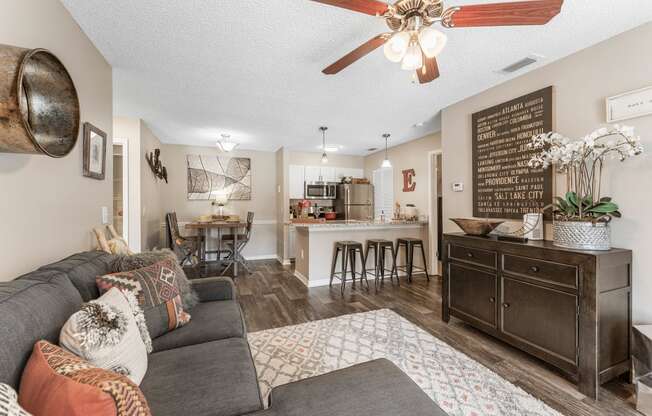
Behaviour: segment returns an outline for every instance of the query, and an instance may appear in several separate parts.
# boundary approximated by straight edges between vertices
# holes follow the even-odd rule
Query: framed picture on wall
[[[107,134],[86,121],[83,126],[83,174],[84,176],[100,180],[104,180],[106,171],[106,154]]]

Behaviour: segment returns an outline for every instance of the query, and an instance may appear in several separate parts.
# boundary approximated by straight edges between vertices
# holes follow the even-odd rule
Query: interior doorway
[[[128,244],[129,242],[129,214],[128,204],[129,198],[129,183],[128,179],[129,175],[128,152],[128,144],[126,140],[117,138],[113,140],[113,219],[112,223],[118,234],[122,236]]]
[[[431,265],[430,273],[434,275],[440,275],[441,271],[441,251],[443,231],[442,167],[442,151],[431,151],[428,156],[429,176],[428,204],[429,210],[428,214],[429,222],[429,240],[432,244],[429,244],[429,262]]]

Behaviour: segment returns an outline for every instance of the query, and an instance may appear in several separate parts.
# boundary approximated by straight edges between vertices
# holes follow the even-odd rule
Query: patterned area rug
[[[348,315],[248,334],[263,396],[267,397],[273,387],[378,358],[387,358],[403,370],[445,411],[452,416],[510,415],[517,416],[561,416],[556,411],[482,365],[416,326],[387,308],[375,311]]]

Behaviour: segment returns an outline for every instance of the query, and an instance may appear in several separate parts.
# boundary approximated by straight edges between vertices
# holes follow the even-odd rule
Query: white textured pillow
[[[12,387],[4,383],[0,383],[0,415],[5,416],[31,416],[31,414],[25,411],[18,403],[18,399],[17,394]]]
[[[72,315],[62,328],[60,335],[60,342],[61,346],[98,367],[117,372],[128,377],[135,383],[139,385],[147,369],[147,354],[151,347],[145,346],[136,316],[140,315],[141,329],[145,322],[141,312],[132,308],[134,304],[138,307],[135,299],[130,302],[127,297],[134,295],[129,293],[123,293],[118,288],[113,288],[97,299],[82,305],[81,310]]]

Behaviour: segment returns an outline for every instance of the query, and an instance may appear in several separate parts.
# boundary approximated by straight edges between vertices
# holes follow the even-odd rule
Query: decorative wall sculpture
[[[473,207],[473,217],[482,218],[522,219],[524,214],[537,212],[552,202],[552,169],[532,168],[527,164],[536,151],[527,147],[534,135],[553,131],[553,87],[549,87],[482,111],[472,115],[472,131]]]
[[[251,200],[251,159],[247,158],[198,155],[187,155],[188,183],[188,200],[213,200],[217,194],[228,194],[230,200]]]
[[[63,157],[73,149],[78,139],[80,124],[80,105],[74,84],[66,69],[56,56],[44,49],[26,49],[0,44],[0,152],[45,154],[52,157]]]
[[[162,165],[162,160],[161,162],[160,155],[161,151],[157,148],[155,151],[145,155],[146,160],[149,166],[156,178],[164,180],[167,184],[168,182],[167,170],[166,167]]]

